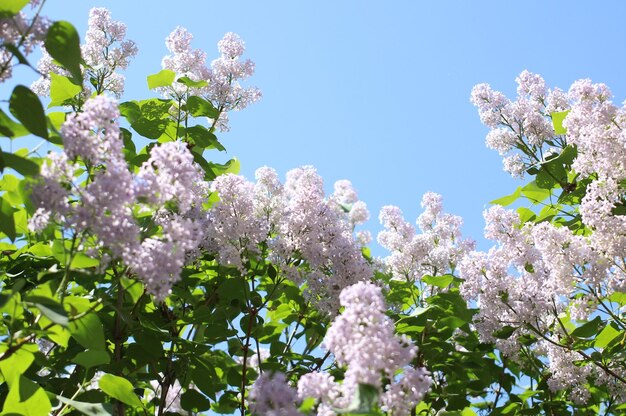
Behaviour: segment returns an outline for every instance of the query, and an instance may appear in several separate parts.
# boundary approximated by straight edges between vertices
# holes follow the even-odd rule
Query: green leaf
[[[573,331],[572,331],[570,335],[575,337],[582,338],[588,338],[598,333],[598,329],[603,322],[599,316],[597,316],[591,321],[589,321],[578,327]]]
[[[620,305],[626,305],[626,293],[617,291],[612,293],[609,296],[609,300],[612,302],[618,303]]]
[[[64,21],[57,21],[52,24],[49,29],[44,43],[46,49],[51,56],[56,61],[69,71],[73,78],[73,82],[78,85],[82,85],[83,78],[80,65],[82,61],[80,46],[80,39],[78,33],[71,23]]]
[[[128,102],[124,102],[119,105],[120,114],[126,118],[131,124],[141,117],[141,108],[139,104],[135,101]]]
[[[138,133],[144,137],[152,139],[159,139],[166,131],[170,126],[175,129],[174,124],[169,115],[169,110],[172,105],[171,100],[166,100],[153,98],[137,102],[131,102],[123,107],[123,115],[131,120],[131,127]],[[139,113],[136,112],[139,108]]]
[[[422,279],[423,282],[430,285],[442,288],[448,287],[454,280],[454,276],[449,274],[441,276],[423,276]]]
[[[81,345],[87,349],[96,350],[105,350],[105,341],[103,327],[101,321],[95,313],[90,313],[74,321],[70,321],[68,327],[72,335]]]
[[[9,18],[17,14],[25,5],[29,3],[30,0],[3,0],[0,3],[0,18]]]
[[[40,310],[42,314],[48,318],[53,323],[66,327],[68,326],[69,322],[67,314],[62,305],[61,305],[54,300],[43,296],[30,296],[26,298],[26,302],[30,303],[34,307]]]
[[[507,326],[505,326],[493,332],[493,336],[499,339],[507,339],[516,331],[517,327]]]
[[[10,112],[32,133],[38,136],[46,139],[48,138],[47,121],[43,107],[37,95],[28,88],[22,85],[17,85],[12,92],[9,103]]]
[[[205,116],[210,118],[215,119],[219,117],[219,112],[209,101],[197,96],[192,96],[188,98],[186,105],[188,110],[192,116],[197,117]]]
[[[210,148],[216,148],[221,151],[226,151],[222,144],[218,141],[217,137],[212,133],[206,127],[199,125],[190,127],[185,130],[186,134],[192,139],[195,145],[203,149]]]
[[[196,413],[211,409],[211,403],[209,399],[195,389],[189,389],[181,395],[180,401],[181,403],[181,407],[186,410]]]
[[[546,189],[550,190],[550,189],[554,188],[557,183],[556,179],[550,173],[547,169],[541,168],[537,174],[535,182],[539,188]]]
[[[2,157],[4,161],[5,166],[13,169],[19,173],[25,176],[36,176],[39,172],[39,165],[31,160],[24,158],[13,153],[2,152]]]
[[[570,111],[571,110],[567,110],[567,111],[551,113],[551,116],[555,134],[559,135],[563,135],[567,134],[567,130],[566,129],[563,125],[563,121]]]
[[[17,46],[13,44],[6,43],[2,45],[0,45],[0,47],[4,47],[8,51],[17,59],[19,63],[30,67],[34,69],[32,66],[28,61],[23,53],[21,52]],[[2,14],[1,10],[0,12],[0,16]],[[0,8],[2,7],[1,5]]]
[[[312,411],[317,401],[315,398],[310,397],[303,400],[299,408],[298,409],[301,413],[308,414]]]
[[[235,174],[239,174],[240,170],[240,161],[236,158],[234,158],[230,160],[224,165],[223,165],[226,169],[221,172],[224,174],[230,173]]]
[[[100,264],[100,260],[88,256],[83,252],[77,252],[73,257],[69,268],[75,269],[88,268],[96,267]]]
[[[50,72],[51,81],[50,82],[50,95],[51,101],[48,107],[60,106],[65,105],[79,94],[82,92],[82,86],[74,83],[67,77]]]
[[[45,391],[37,384],[20,374],[19,379],[11,385],[2,410],[2,414],[6,415],[13,414],[17,414],[27,416],[44,416],[49,414],[52,407],[49,399]]]
[[[27,344],[16,351],[7,359],[0,361],[0,370],[4,378],[9,385],[13,384],[14,380],[17,380],[20,375],[25,373],[27,369],[31,366],[35,358],[33,353],[39,350],[36,344]],[[6,350],[6,343],[3,347],[3,350]]]
[[[99,386],[102,391],[113,398],[133,407],[143,407],[142,403],[134,391],[133,385],[125,378],[109,374],[104,374],[99,381]]]
[[[517,200],[521,195],[522,189],[521,187],[517,187],[517,188],[513,194],[496,199],[492,201],[490,201],[490,204],[505,206],[507,206],[511,204]]]
[[[47,115],[50,124],[53,128],[59,130],[66,119],[66,113],[62,112],[51,112]]]
[[[350,405],[345,409],[337,409],[338,413],[347,413],[357,415],[369,415],[374,414],[374,409],[378,401],[378,391],[376,387],[371,385],[359,383],[357,390]]]
[[[24,136],[29,134],[29,131],[25,127],[11,119],[11,118],[0,109],[0,135],[6,137],[14,138]]]
[[[87,369],[101,365],[110,363],[110,356],[106,351],[102,350],[87,350],[79,353],[71,361],[82,366]]]
[[[0,232],[4,233],[11,241],[15,241],[16,235],[15,223],[13,215],[14,209],[11,205],[0,196]]]
[[[159,87],[163,87],[170,86],[174,81],[176,74],[173,70],[164,69],[159,72],[155,74],[147,76],[148,89],[154,89]]]
[[[551,194],[550,190],[544,189],[539,187],[534,180],[523,187],[521,190],[522,195],[531,201],[535,204],[541,202],[550,196]]]
[[[613,340],[618,336],[622,336],[622,332],[616,329],[611,325],[607,325],[598,335],[595,340],[594,345],[597,348],[604,348]]]
[[[520,207],[516,209],[516,211],[520,217],[520,221],[522,224],[530,221],[534,221],[536,217],[536,216],[535,212],[534,212],[528,208],[524,207]]]
[[[185,76],[178,79],[177,80],[178,83],[181,83],[191,88],[199,88],[204,87],[209,85],[209,84],[206,80],[195,81],[190,78],[186,76]]]
[[[105,416],[112,415],[112,406],[109,404],[93,403],[85,402],[81,402],[66,398],[62,396],[57,395],[56,398],[61,402],[69,405],[78,411],[85,415],[90,416]]]

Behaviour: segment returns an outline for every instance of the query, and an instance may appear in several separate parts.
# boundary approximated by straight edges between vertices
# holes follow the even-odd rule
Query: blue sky
[[[373,214],[368,228],[376,234],[378,210],[385,204],[398,205],[412,223],[420,212],[419,202],[424,191],[443,193],[446,210],[465,218],[464,233],[478,239],[484,249],[482,212],[489,201],[512,192],[519,183],[502,171],[500,156],[483,146],[486,130],[468,99],[472,86],[485,81],[513,98],[515,91],[515,78],[524,68],[543,75],[549,85],[567,89],[573,81],[583,77],[608,84],[619,103],[626,97],[626,3],[615,0],[594,3],[579,1],[294,1],[136,1],[47,0],[43,14],[53,19],[70,20],[84,35],[89,8],[99,6],[110,8],[113,18],[128,24],[128,37],[138,42],[139,54],[127,72],[126,100],[148,98],[145,76],[159,71],[162,56],[167,53],[163,39],[179,24],[195,34],[193,46],[207,51],[210,60],[217,56],[216,42],[229,30],[238,33],[246,42],[246,56],[257,62],[257,74],[248,82],[261,88],[264,100],[231,117],[231,133],[218,135],[231,157],[235,156],[242,161],[242,173],[251,179],[256,168],[265,165],[275,167],[282,176],[291,168],[308,164],[315,165],[324,178],[328,191],[336,179],[350,178]],[[30,83],[31,74],[21,71],[20,82]]]

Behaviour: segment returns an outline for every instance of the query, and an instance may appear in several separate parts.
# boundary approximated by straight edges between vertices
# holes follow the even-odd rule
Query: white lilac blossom
[[[150,158],[142,164],[138,173],[136,186],[138,195],[147,199],[151,204],[163,205],[167,202],[176,202],[176,207],[179,212],[184,214],[195,208],[199,207],[206,199],[208,192],[208,187],[203,179],[203,173],[193,159],[193,155],[187,149],[184,143],[176,141],[164,143],[153,148],[150,153]]]
[[[504,170],[509,172],[512,176],[522,178],[526,169],[541,161],[546,157],[543,153],[549,141],[554,140],[555,134],[550,114],[555,111],[565,111],[568,107],[560,90],[551,91],[546,86],[542,77],[525,70],[516,78],[518,98],[514,101],[509,100],[501,93],[492,89],[488,84],[480,84],[475,86],[472,91],[470,100],[477,107],[482,123],[491,129],[487,135],[486,142],[487,146],[499,152],[503,158]],[[527,153],[520,153],[518,149],[524,149]]]
[[[397,370],[409,364],[415,356],[417,349],[406,336],[398,337],[394,334],[395,328],[392,321],[385,314],[386,306],[382,297],[381,289],[373,284],[361,282],[344,289],[341,294],[340,300],[344,310],[333,322],[328,330],[323,343],[324,347],[333,353],[338,364],[347,367],[346,377],[357,383],[366,384],[381,388],[381,375],[388,378],[392,378]]]
[[[207,85],[189,88],[184,84],[176,82],[171,86],[165,88],[161,88],[161,92],[169,98],[173,93],[176,98],[185,99],[187,94],[201,96],[210,101],[219,113],[219,117],[212,121],[213,126],[223,131],[229,130],[228,121],[228,112],[240,110],[257,101],[261,98],[261,91],[255,87],[244,88],[239,82],[253,75],[256,65],[249,59],[244,61],[240,59],[245,49],[244,43],[239,36],[231,32],[227,33],[218,43],[218,49],[220,57],[212,61],[209,67],[206,63],[207,54],[200,49],[195,49],[190,46],[194,36],[186,29],[178,26],[166,39],[166,45],[170,53],[162,59],[162,68],[176,72],[176,78],[187,77],[194,81],[205,81]]]
[[[562,333],[560,320],[568,310],[574,318],[585,322],[597,311],[598,301],[593,297],[577,297],[581,290],[606,296],[624,287],[624,275],[610,266],[612,258],[594,248],[594,233],[590,236],[575,234],[567,228],[544,222],[538,224],[526,223],[522,225],[516,213],[496,205],[484,213],[486,218],[485,237],[496,240],[497,245],[486,252],[471,252],[462,259],[459,270],[464,282],[461,287],[461,294],[469,301],[476,301],[480,309],[474,317],[474,324],[482,341],[494,342],[501,352],[514,359],[519,359],[520,336],[541,334],[546,339],[541,339],[534,348],[539,355],[543,355],[550,370],[548,385],[552,390],[568,389],[572,400],[582,402],[587,401],[587,383],[593,380],[598,384],[608,384],[610,379],[602,368],[591,365],[576,364],[585,359],[584,355],[559,345],[561,338],[568,336]],[[506,339],[497,338],[494,333],[504,327],[511,327],[515,331]]]
[[[96,92],[108,91],[120,98],[124,90],[124,76],[115,70],[120,69],[127,69],[130,61],[138,52],[136,44],[131,40],[126,40],[126,25],[121,22],[112,20],[109,11],[104,8],[92,8],[89,13],[88,28],[85,38],[85,43],[81,48],[83,58],[87,64],[86,75],[96,80],[100,90]]]
[[[626,110],[611,103],[612,93],[605,84],[594,84],[590,79],[582,79],[574,82],[566,94],[558,88],[551,90],[547,88],[542,77],[524,70],[516,80],[518,84],[518,98],[514,101],[509,100],[502,93],[492,90],[488,84],[480,84],[474,87],[470,100],[478,109],[482,122],[490,129],[486,139],[487,146],[499,152],[503,158],[504,168],[514,176],[521,177],[528,168],[546,160],[550,153],[549,148],[556,142],[562,149],[567,144],[576,146],[578,154],[572,166],[575,171],[585,177],[596,174],[602,179],[609,177],[620,180],[626,177],[626,151],[622,144],[624,140],[624,124],[626,120]],[[551,113],[569,111],[562,125],[567,128],[567,135],[557,135],[552,127]],[[520,153],[518,149],[525,149],[525,153]]]
[[[260,254],[259,244],[268,239],[270,225],[265,217],[259,215],[259,210],[255,205],[255,185],[247,181],[243,177],[232,174],[220,175],[211,185],[211,190],[217,193],[220,199],[209,211],[206,232],[205,248],[216,253],[221,264],[237,267],[244,273],[244,264],[250,257]]]
[[[63,138],[64,150],[69,159],[74,160],[79,157],[88,164],[99,165],[112,161],[123,160],[122,155],[123,142],[120,138],[120,132],[118,123],[119,113],[116,101],[105,96],[98,96],[86,102],[83,108],[83,112],[70,115],[60,129]]]
[[[181,415],[186,415],[191,414],[182,408],[181,401],[181,396],[184,392],[182,386],[177,378],[168,388],[164,403],[164,412]],[[162,387],[158,380],[151,380],[150,385],[151,389],[148,389],[145,399],[148,401],[153,401],[156,397],[159,403],[156,408],[157,414],[159,409],[162,392]],[[160,377],[164,377],[161,373]]]
[[[386,206],[381,209],[379,218],[385,229],[378,234],[378,242],[385,248],[390,251],[390,255],[384,259],[395,279],[415,281],[419,281],[424,275],[441,275],[453,272],[457,264],[465,253],[472,249],[474,244],[471,240],[462,238],[460,229],[463,221],[460,217],[448,214],[443,212],[442,196],[428,191],[423,197],[422,204],[424,211],[416,221],[422,233],[417,234],[415,228],[404,220],[401,210],[393,206]]]
[[[33,52],[36,47],[43,43],[49,26],[50,22],[47,18],[37,14],[31,17],[26,11],[22,10],[15,15],[9,18],[0,18],[0,45],[12,45],[18,47],[23,55],[27,56]],[[9,49],[2,47],[0,50],[0,83],[1,83],[12,77],[12,71],[14,55]],[[30,1],[31,8],[38,7],[38,1]]]
[[[423,368],[415,368],[409,367],[404,369],[401,380],[390,384],[386,388],[380,399],[381,409],[393,416],[403,416],[411,414],[411,410],[422,400],[425,394],[431,388],[432,380],[428,371]]]
[[[337,203],[332,199],[325,199],[322,179],[311,166],[288,171],[286,183],[281,184],[274,170],[266,167],[257,171],[257,183],[253,184],[236,175],[222,175],[214,181],[211,188],[220,198],[209,210],[204,248],[216,254],[226,264],[242,269],[247,260],[260,254],[259,248],[263,242],[267,243],[265,255],[272,260],[281,272],[305,288],[305,295],[320,310],[333,316],[339,308],[338,295],[344,287],[372,277],[372,271],[360,252],[360,245],[355,241],[349,216],[345,212],[336,209]]]
[[[170,33],[166,39],[166,46],[170,54],[165,56],[162,60],[162,67],[175,72],[178,77],[187,77],[194,81],[206,81],[209,77],[209,71],[206,65],[206,53],[199,49],[195,49],[191,48],[191,42],[194,36],[186,29],[179,26]],[[171,88],[178,94],[183,94],[186,90],[186,85],[179,83],[174,83]],[[197,89],[192,89],[193,94],[198,93],[203,90]]]
[[[259,100],[262,95],[260,89],[253,87],[244,88],[239,81],[243,80],[253,75],[255,68],[255,63],[248,59],[244,61],[240,59],[245,49],[244,42],[236,33],[228,32],[218,43],[218,50],[222,56],[212,61],[208,80],[209,84],[205,96],[222,114],[235,110],[240,110]],[[227,122],[224,120],[218,125],[222,131],[228,130]]]
[[[69,191],[63,184],[70,183],[73,179],[75,170],[74,165],[69,163],[65,153],[51,153],[41,166],[39,182],[33,188],[31,195],[31,199],[36,210],[29,222],[29,228],[31,231],[40,232],[52,222],[68,225],[68,221],[67,217],[71,208],[68,201]]]
[[[360,383],[375,387],[379,392],[379,406],[393,415],[406,415],[421,400],[430,387],[431,381],[429,374],[424,368],[414,368],[409,365],[417,353],[417,349],[407,337],[395,335],[393,322],[385,314],[386,307],[380,288],[371,283],[360,282],[344,289],[341,294],[341,304],[344,308],[343,312],[334,320],[327,332],[323,344],[335,357],[337,364],[346,369],[343,383],[339,384],[328,374],[314,372],[303,376],[298,383],[298,392],[300,399],[315,398],[318,404],[318,414],[327,415],[335,415],[334,409],[345,408],[351,401]],[[383,386],[383,380],[389,380],[387,384]]]
[[[303,416],[296,407],[297,397],[297,393],[295,389],[289,385],[284,374],[280,373],[273,373],[265,372],[254,383],[248,395],[249,407],[252,415],[261,416]]]
[[[98,94],[107,91],[119,98],[123,94],[125,77],[117,71],[127,69],[131,58],[135,57],[138,51],[136,44],[131,40],[126,39],[126,25],[111,18],[110,11],[104,8],[92,8],[89,12],[88,27],[85,37],[85,42],[81,47],[81,53],[85,64],[82,68],[85,81],[84,81],[82,97],[86,99],[90,96],[93,86],[92,82],[96,84]],[[46,96],[50,95],[50,78],[48,74],[53,73],[65,76],[70,75],[66,70],[56,65],[48,53],[43,51],[42,56],[37,65],[38,70],[43,75],[30,86],[37,95]]]
[[[335,182],[334,187],[334,193],[332,197],[335,200],[340,204],[347,205],[353,204],[358,201],[358,196],[350,181],[343,179]]]
[[[171,287],[179,278],[181,269],[188,259],[188,254],[196,250],[202,239],[202,227],[205,221],[202,205],[207,198],[208,186],[203,180],[203,175],[186,146],[177,142],[165,143],[152,148],[149,159],[143,163],[136,175],[129,170],[123,157],[119,126],[117,122],[119,115],[116,100],[100,94],[86,102],[81,113],[69,116],[61,128],[65,151],[59,154],[52,154],[42,168],[40,180],[33,189],[33,201],[37,209],[29,225],[32,230],[41,231],[51,222],[59,223],[76,233],[90,235],[96,238],[97,246],[107,251],[102,255],[122,260],[146,285],[148,291],[160,300],[169,294]],[[150,220],[159,230],[158,234],[144,236],[133,211],[137,207],[152,214]],[[85,181],[75,175],[82,161],[89,170],[89,180]]]

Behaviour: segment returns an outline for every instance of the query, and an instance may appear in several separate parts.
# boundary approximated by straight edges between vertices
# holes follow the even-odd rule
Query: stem
[[[247,292],[248,290],[248,284],[244,281],[244,294],[248,312],[249,312],[249,318],[244,341],[242,344],[243,356],[242,371],[241,394],[241,401],[240,406],[241,416],[245,416],[245,401],[247,381],[247,363],[253,320],[256,320],[256,316],[259,310],[253,306]],[[252,277],[252,293],[254,290],[254,274]]]
[[[59,296],[62,302],[65,295],[65,289],[68,283],[69,279],[70,267],[73,259],[73,255],[77,236],[75,233],[72,238],[71,246],[69,252],[65,248],[65,239],[62,240],[64,252],[65,262],[65,272],[61,282],[56,292]]]
[[[118,281],[115,317],[114,330],[114,357],[117,364],[121,363],[123,356],[123,349],[124,331],[123,331],[121,311],[123,305],[124,295],[124,289],[119,276],[114,269],[115,277],[116,275]],[[115,407],[118,415],[123,416],[125,412],[125,407],[123,402],[117,400]],[[121,370],[118,370],[119,376],[122,376]]]
[[[604,364],[595,360],[589,355],[585,352],[574,348],[569,345],[562,345],[547,337],[531,324],[527,324],[529,328],[543,339],[558,347],[566,349],[569,351],[577,353],[587,360],[603,370],[608,374],[612,376],[626,385],[626,379],[625,379],[616,373]],[[557,317],[557,321],[564,332],[569,344],[573,343],[574,340],[566,330],[560,318]]]
[[[39,16],[44,5],[46,0],[42,0],[40,4],[38,9],[31,21],[31,23],[27,29],[21,36],[19,42],[14,46],[18,49],[21,48],[25,41],[27,36],[29,35],[33,27]],[[0,68],[0,75],[4,73],[8,68],[10,64],[15,55],[12,52],[8,59],[4,62]],[[29,64],[26,64],[32,68],[39,73],[39,72]]]

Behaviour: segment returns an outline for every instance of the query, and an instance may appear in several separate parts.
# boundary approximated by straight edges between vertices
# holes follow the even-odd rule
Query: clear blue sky
[[[489,201],[512,192],[518,183],[502,171],[500,156],[483,146],[486,132],[468,98],[473,85],[486,81],[512,98],[515,92],[515,77],[524,69],[544,75],[548,85],[567,89],[573,80],[587,78],[610,85],[617,103],[626,98],[626,1],[529,1],[231,1],[47,0],[43,13],[51,18],[69,20],[84,34],[89,8],[100,5],[111,10],[113,18],[128,24],[128,37],[138,42],[139,54],[127,72],[126,100],[150,97],[144,76],[159,71],[166,36],[177,24],[186,27],[195,35],[193,46],[208,51],[209,60],[217,56],[216,43],[228,30],[238,33],[246,42],[246,55],[257,63],[257,73],[248,83],[262,88],[264,100],[231,117],[231,133],[219,135],[230,155],[242,160],[242,173],[251,179],[256,168],[265,164],[276,168],[281,175],[292,168],[307,164],[315,165],[324,178],[328,191],[336,179],[350,178],[373,214],[369,227],[376,235],[378,210],[385,204],[399,205],[411,223],[420,212],[419,201],[425,191],[443,193],[446,210],[465,218],[464,234],[480,239],[483,226],[482,212]]]

